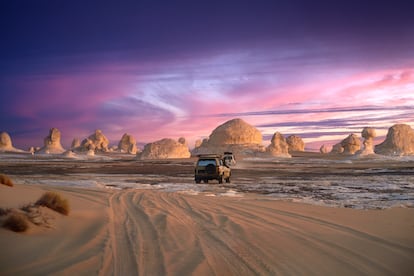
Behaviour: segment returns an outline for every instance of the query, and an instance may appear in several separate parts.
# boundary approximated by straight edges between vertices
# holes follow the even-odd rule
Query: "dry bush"
[[[4,174],[0,174],[0,184],[6,185],[11,187],[14,186],[13,182],[8,176]]]
[[[6,219],[3,224],[3,227],[7,228],[15,232],[23,232],[27,230],[29,226],[27,217],[23,214],[14,212],[12,212]]]
[[[61,197],[61,195],[57,193],[53,192],[47,192],[42,195],[42,196],[36,203],[36,205],[48,207],[49,208],[64,215],[68,215],[69,213],[69,204],[67,200]]]
[[[7,214],[11,211],[8,209],[0,208],[0,216],[8,215]]]

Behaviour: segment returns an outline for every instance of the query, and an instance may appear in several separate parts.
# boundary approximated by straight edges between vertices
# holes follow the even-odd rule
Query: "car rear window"
[[[216,161],[213,159],[206,159],[204,160],[199,160],[198,162],[198,166],[206,166],[210,164],[214,165],[215,167],[216,165]]]

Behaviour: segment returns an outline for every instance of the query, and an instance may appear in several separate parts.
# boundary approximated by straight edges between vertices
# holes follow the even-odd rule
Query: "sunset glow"
[[[28,6],[1,3],[2,36],[7,42],[1,45],[0,72],[0,130],[10,133],[15,145],[22,148],[41,144],[50,127],[56,127],[61,131],[63,145],[68,147],[74,137],[83,138],[100,128],[114,145],[126,132],[134,135],[140,144],[168,137],[173,138],[186,137],[191,148],[196,139],[207,137],[215,127],[228,120],[238,117],[257,127],[267,142],[276,130],[286,135],[297,134],[313,149],[325,142],[339,141],[351,133],[359,134],[364,126],[376,127],[378,136],[384,136],[388,128],[397,123],[406,123],[414,126],[414,20],[402,6],[395,9],[377,3],[375,9],[368,5],[355,12],[330,3],[321,10],[319,6],[266,4],[254,6],[239,5],[239,11],[225,5],[218,11],[219,4],[204,4],[199,7],[189,4],[180,9],[169,5],[135,4],[120,6],[113,11],[108,5],[87,16],[95,6],[73,4],[68,11],[49,1],[41,1],[44,5],[31,10]],[[80,18],[75,25],[67,15],[74,12],[73,18]],[[346,23],[347,15],[355,20]]]

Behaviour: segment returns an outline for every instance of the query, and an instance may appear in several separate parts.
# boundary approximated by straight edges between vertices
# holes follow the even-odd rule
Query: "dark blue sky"
[[[16,145],[23,147],[41,144],[50,127],[58,127],[62,132],[64,142],[68,145],[74,137],[82,138],[100,127],[115,143],[125,131],[134,134],[141,143],[165,137],[186,136],[190,141],[207,136],[214,127],[228,119],[227,113],[236,113],[250,123],[259,126],[265,136],[277,131],[313,138],[308,141],[334,139],[368,124],[384,130],[395,122],[412,123],[414,59],[414,6],[409,1],[24,1],[0,1],[0,130],[9,132]],[[344,108],[347,112],[311,113],[316,108]],[[334,129],[329,124],[329,137],[317,130],[326,122],[339,122]],[[378,110],[390,108],[400,107],[381,119]],[[290,116],[275,115],[274,110],[285,110]],[[360,123],[350,128],[347,120]],[[290,121],[296,128],[286,128]],[[337,130],[338,137],[330,135]]]

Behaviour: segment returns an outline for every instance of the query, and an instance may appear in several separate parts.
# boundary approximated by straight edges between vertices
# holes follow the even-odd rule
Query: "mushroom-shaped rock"
[[[208,144],[213,146],[216,145],[241,144],[262,144],[262,135],[259,130],[258,130],[241,119],[233,119],[221,125],[214,129],[209,138]]]
[[[409,125],[405,124],[396,124],[389,129],[385,140],[380,144],[375,147],[375,153],[385,155],[414,155],[414,131]]]
[[[143,151],[137,154],[137,158],[142,160],[147,159],[158,159],[181,158],[189,158],[191,155],[188,147],[185,145],[173,139],[167,138],[145,145]]]
[[[82,141],[80,149],[88,151],[91,150],[97,151],[108,152],[109,151],[108,147],[109,143],[109,141],[106,137],[102,132],[101,130],[96,130],[94,134],[91,135],[87,138]]]
[[[9,152],[7,151],[16,152],[21,152],[22,150],[17,149],[13,147],[12,142],[10,135],[6,132],[1,132],[0,135],[0,152]]]
[[[125,133],[122,137],[118,145],[118,149],[119,151],[131,154],[136,154],[137,152],[136,140],[135,139],[132,135]]]
[[[359,155],[367,155],[374,154],[374,149],[373,140],[376,136],[376,132],[374,128],[368,127],[366,127],[362,130],[361,135],[364,139],[363,144],[363,148],[356,153]]]
[[[61,135],[60,131],[56,128],[51,128],[49,132],[49,135],[44,138],[44,146],[37,152],[39,153],[54,154],[61,154],[65,152],[65,149],[62,147],[61,142]]]
[[[353,134],[350,134],[350,135],[340,142],[340,143],[333,146],[332,153],[341,153],[350,155],[354,154],[361,149],[361,144],[360,140],[357,135]],[[342,146],[342,151],[341,149]]]
[[[290,155],[288,151],[289,147],[286,141],[286,140],[282,134],[278,132],[275,132],[271,140],[271,144],[266,148],[266,152],[272,156],[283,157],[290,157]]]
[[[305,147],[305,144],[303,140],[299,136],[293,135],[291,135],[286,138],[287,145],[288,144],[289,149],[290,153],[292,151],[304,151]]]

